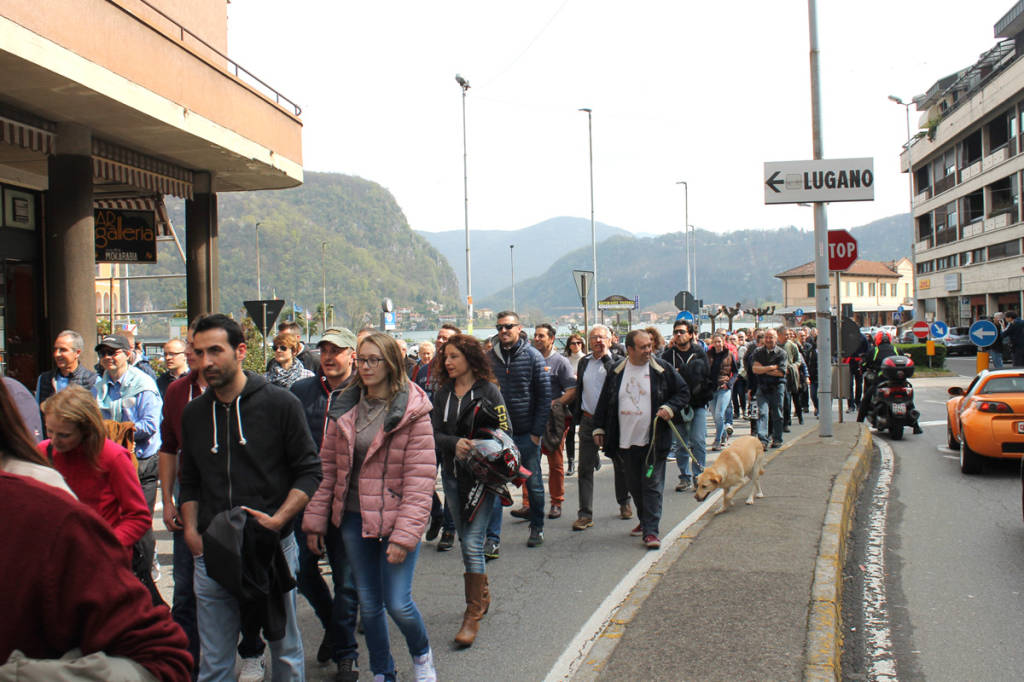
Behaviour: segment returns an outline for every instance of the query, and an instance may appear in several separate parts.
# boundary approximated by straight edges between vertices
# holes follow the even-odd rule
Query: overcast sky
[[[464,1],[234,0],[229,6],[229,56],[302,106],[304,161],[306,170],[342,172],[378,182],[393,193],[414,229],[433,231],[463,228],[462,92],[454,77],[459,72],[470,82],[467,103],[470,227],[484,229],[519,229],[558,215],[590,217],[587,120],[580,107],[592,107],[596,220],[640,233],[678,232],[684,223],[682,179],[689,187],[689,221],[698,228],[716,231],[813,225],[810,209],[763,204],[763,162],[811,159],[807,2],[798,0],[713,2],[572,0]],[[898,153],[906,137],[904,109],[886,99],[890,93],[907,99],[926,90],[937,79],[969,65],[995,44],[992,25],[1014,5],[1010,0],[858,0],[818,0],[825,158],[874,157],[876,180],[875,201],[829,205],[829,226],[849,227],[908,210],[907,177],[898,171]],[[920,115],[911,108],[912,129]]]

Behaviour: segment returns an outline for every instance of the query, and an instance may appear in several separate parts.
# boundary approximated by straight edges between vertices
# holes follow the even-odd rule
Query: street
[[[913,379],[924,434],[895,441],[875,435],[880,444],[870,476],[863,485],[847,567],[844,600],[845,679],[879,679],[982,680],[1017,679],[1024,660],[1018,641],[1024,599],[1020,596],[1024,579],[1024,524],[1022,520],[1019,464],[1014,461],[987,462],[983,474],[968,477],[960,473],[957,453],[946,448],[944,404],[948,385],[966,385],[974,374],[974,356],[946,361],[960,377]],[[872,570],[872,508],[881,509],[877,483],[885,465],[885,445],[891,447],[892,476],[884,534],[883,577],[876,583]]]

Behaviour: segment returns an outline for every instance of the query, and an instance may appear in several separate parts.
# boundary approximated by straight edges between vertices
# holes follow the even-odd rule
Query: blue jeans
[[[691,422],[678,425],[678,429],[699,465],[699,472],[693,465],[688,455],[673,433],[670,453],[675,457],[679,472],[680,481],[690,478],[695,479],[703,471],[706,460],[706,407],[693,408],[693,418]]]
[[[325,631],[325,637],[331,648],[331,658],[335,663],[347,658],[358,660],[358,644],[355,636],[358,601],[351,570],[342,545],[334,528],[329,529],[325,538],[328,559],[332,569],[333,597],[319,569],[319,558],[310,551],[306,542],[307,535],[301,530],[302,516],[301,511],[293,523],[299,551],[299,569],[296,577],[299,593],[303,595],[309,603]]]
[[[446,500],[452,501],[454,523],[459,538],[462,557],[466,573],[485,573],[485,559],[483,553],[486,531],[494,509],[493,498],[494,494],[486,491],[472,521],[468,524],[463,522],[457,481],[453,472],[442,469],[442,482]]]
[[[544,526],[544,513],[545,497],[540,458],[540,444],[534,444],[529,434],[512,437],[520,453],[521,465],[532,472],[526,483],[530,508],[530,528],[543,531]],[[500,498],[495,495],[494,508],[486,532],[487,539],[500,543],[503,510]]]
[[[369,653],[371,671],[376,675],[384,675],[394,679],[395,665],[391,654],[385,608],[404,636],[410,653],[414,657],[426,654],[430,647],[425,624],[412,596],[412,585],[419,546],[409,552],[401,564],[392,564],[386,560],[387,539],[364,538],[362,534],[362,519],[359,513],[345,512],[340,529],[341,537],[354,575]]]
[[[441,518],[442,530],[447,531],[455,531],[455,526],[447,496],[443,503],[435,491],[433,495],[431,513],[431,519]]]
[[[783,407],[785,388],[785,383],[781,381],[772,386],[759,384],[756,396],[759,413],[757,429],[758,438],[764,443],[768,444],[768,430],[769,416],[771,416],[772,434],[771,433],[772,442],[782,443],[783,415],[782,411]]]
[[[715,443],[720,444],[725,435],[726,413],[731,403],[731,389],[718,389],[714,394],[712,401],[712,411],[715,424]]]
[[[199,681],[233,682],[235,678],[236,647],[241,629],[239,605],[236,599],[218,583],[208,576],[203,556],[195,557],[194,583],[201,650]],[[285,594],[284,604],[287,623],[284,638],[269,643],[273,680],[301,680],[305,678],[303,645],[295,614],[297,589]],[[293,533],[281,540],[281,546],[292,572],[298,571],[297,545]]]
[[[1001,350],[997,349],[990,349],[990,356],[991,364],[992,368],[997,369],[1003,368],[1003,356]]]

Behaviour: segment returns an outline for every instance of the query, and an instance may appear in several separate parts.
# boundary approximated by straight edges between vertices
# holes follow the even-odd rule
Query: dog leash
[[[660,419],[656,416],[652,423],[652,427],[648,450],[643,461],[646,465],[645,478],[652,478],[654,466],[650,460],[653,453],[656,441],[656,433],[657,425]],[[686,451],[691,461],[694,465],[695,471],[699,470],[703,470],[703,467],[697,460],[681,435],[673,422],[669,420],[667,423],[679,442]]]

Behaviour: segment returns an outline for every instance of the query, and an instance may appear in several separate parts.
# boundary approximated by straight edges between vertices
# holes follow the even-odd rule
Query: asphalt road
[[[892,447],[894,464],[885,543],[885,586],[889,626],[898,679],[961,680],[991,680],[1018,679],[1024,664],[1024,654],[1019,645],[1021,614],[1024,610],[1024,522],[1021,515],[1021,486],[1018,462],[989,462],[980,476],[961,475],[956,452],[947,449],[944,404],[948,385],[965,385],[974,374],[974,357],[952,359],[949,364],[962,378],[932,378],[913,381],[925,433],[917,437],[908,433],[901,442],[880,438]],[[845,611],[847,655],[843,675],[849,679],[864,679],[864,658],[873,646],[864,642],[861,605],[847,600]],[[847,569],[848,585],[858,585],[868,569],[865,553],[868,511],[878,470],[877,464],[865,486],[857,517],[854,547]]]

